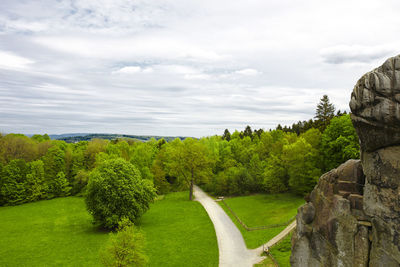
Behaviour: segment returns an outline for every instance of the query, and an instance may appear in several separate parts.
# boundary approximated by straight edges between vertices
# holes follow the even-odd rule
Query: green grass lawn
[[[292,234],[290,234],[287,236],[277,244],[270,249],[270,252],[275,259],[279,264],[280,267],[290,267],[291,244],[291,238]]]
[[[108,238],[108,233],[94,227],[91,223],[91,217],[87,212],[82,198],[76,197],[68,197],[25,204],[18,206],[0,208],[0,230],[1,234],[0,243],[0,266],[97,266],[100,264],[98,254],[99,249]]]
[[[0,207],[0,266],[99,266],[99,250],[108,239],[108,233],[91,225],[91,217],[86,210],[83,198],[75,197],[66,197],[9,207]],[[218,266],[218,248],[214,228],[205,211],[199,203],[187,201],[188,193],[182,192],[169,194],[163,199],[155,202],[143,217],[140,226],[146,236],[147,244],[146,252],[150,260],[150,266]]]
[[[284,194],[261,194],[246,196],[226,198],[225,201],[244,223],[249,227],[253,227],[285,223],[296,215],[298,207],[304,203],[304,199],[296,195],[286,193]],[[219,202],[221,206],[231,218],[241,232],[248,248],[252,249],[260,246],[265,243],[284,229],[285,226],[253,231],[248,231],[240,224],[237,221],[221,201]]]
[[[214,227],[206,212],[200,203],[188,200],[188,192],[179,192],[166,195],[164,199],[153,204],[148,212],[141,218],[140,225],[145,234],[147,242],[147,255],[149,256],[150,266],[183,266],[187,267],[192,266],[218,266],[218,247]]]

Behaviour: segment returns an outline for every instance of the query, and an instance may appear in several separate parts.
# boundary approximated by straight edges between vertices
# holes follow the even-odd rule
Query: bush
[[[144,253],[145,242],[143,234],[134,228],[134,226],[128,219],[124,218],[119,224],[118,231],[116,234],[111,233],[109,240],[106,246],[100,251],[100,255],[101,261],[103,265],[108,267],[137,266],[145,266],[148,260]]]
[[[120,220],[125,217],[134,223],[142,214],[148,210],[150,202],[152,202],[156,195],[155,190],[151,181],[142,179],[140,173],[134,165],[120,158],[114,159],[106,160],[93,170],[89,177],[89,182],[87,186],[86,205],[88,210],[93,216],[95,222],[108,229],[115,229]]]

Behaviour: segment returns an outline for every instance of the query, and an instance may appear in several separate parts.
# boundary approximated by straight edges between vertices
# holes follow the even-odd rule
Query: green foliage
[[[264,180],[263,182],[264,190],[269,193],[279,193],[287,191],[288,187],[288,174],[284,164],[280,157],[272,155],[269,159],[266,167],[264,173]]]
[[[359,148],[358,137],[353,126],[349,115],[343,115],[343,116],[334,118],[323,134],[322,137],[321,148],[323,156],[324,162],[325,171],[335,168],[349,159],[355,158],[359,158]]]
[[[136,166],[140,172],[143,179],[147,179],[153,181],[153,173],[150,171],[155,158],[157,151],[158,153],[157,144],[154,142],[149,142],[145,143],[137,143],[130,159],[130,162]]]
[[[40,135],[41,134],[36,134],[34,135],[30,138],[38,142],[50,141],[48,140],[50,140],[50,136],[49,138],[48,134]]]
[[[300,137],[295,143],[291,144],[285,145],[283,151],[283,159],[287,168],[289,179],[289,186],[293,192],[305,195],[311,191],[317,182],[318,179],[321,174],[321,172],[316,165],[318,155],[317,150],[312,147],[304,138]]]
[[[27,193],[26,201],[28,202],[35,201],[46,198],[46,194],[48,191],[48,187],[45,181],[44,165],[42,161],[40,160],[35,160],[37,161],[33,161],[28,164],[29,168],[29,172],[26,176],[26,195]]]
[[[325,131],[321,134],[322,119],[299,122],[290,127],[284,126],[279,130],[265,131],[261,129],[253,131],[248,125],[242,132],[235,130],[231,135],[226,128],[223,135],[196,139],[188,138],[183,141],[178,138],[167,143],[165,139],[142,142],[124,138],[115,139],[111,141],[98,139],[68,144],[63,141],[49,140],[46,136],[36,135],[30,138],[23,135],[9,134],[0,138],[0,161],[4,167],[0,177],[0,205],[12,205],[61,196],[83,194],[86,189],[90,172],[95,168],[113,159],[123,159],[133,164],[139,172],[142,179],[152,181],[158,194],[190,189],[194,183],[201,185],[205,190],[217,195],[241,195],[266,192],[273,193],[289,191],[304,195],[310,191],[321,173],[336,167],[347,159],[359,157],[358,139],[349,116],[338,111]],[[332,108],[328,98],[323,97],[319,111],[326,115],[326,122],[332,115]],[[29,170],[17,176],[18,171],[12,171],[14,162],[8,167],[12,160],[24,160]]]
[[[75,177],[72,187],[71,193],[74,194],[78,194],[78,193],[83,191],[87,184],[89,180],[89,172],[84,170],[79,170]]]
[[[222,137],[223,140],[230,141],[231,139],[231,135],[228,129],[225,129],[224,133]]]
[[[33,140],[23,135],[17,134],[8,134],[0,139],[0,160],[4,165],[15,159],[21,159],[27,162],[31,161],[37,158],[38,152],[38,148],[37,143]]]
[[[270,249],[270,252],[281,267],[290,267],[291,244],[291,240],[292,234],[290,234],[287,236],[277,244]]]
[[[57,196],[68,196],[71,190],[71,189],[63,171],[62,173],[62,171],[58,173],[52,184],[52,192]]]
[[[106,228],[111,229],[115,228],[120,220],[125,217],[132,221],[136,221],[142,214],[148,210],[150,202],[152,202],[156,194],[151,181],[142,179],[140,173],[134,165],[120,158],[105,161],[93,170],[90,175],[87,187],[86,203],[88,211],[93,215],[94,221]]]
[[[145,266],[148,260],[144,252],[145,245],[145,241],[143,233],[137,230],[131,222],[128,219],[124,218],[119,222],[117,233],[111,233],[107,244],[100,252],[101,261],[104,266],[110,267],[114,267],[137,266],[135,267]]]
[[[182,142],[178,139],[174,140],[167,149],[169,160],[167,164],[169,174],[176,177],[190,189],[189,198],[191,201],[193,197],[193,183],[205,183],[212,174],[212,165],[213,163],[208,156],[207,147],[203,144],[196,140],[191,138],[187,138]]]
[[[25,161],[21,159],[14,159],[9,162],[9,164],[4,167],[1,176],[1,183],[0,194],[2,203],[6,203],[12,205],[19,204],[25,202],[26,198],[26,189],[25,191],[26,176],[28,172],[28,167]]]

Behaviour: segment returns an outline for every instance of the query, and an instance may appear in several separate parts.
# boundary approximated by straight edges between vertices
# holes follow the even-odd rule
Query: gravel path
[[[194,193],[197,201],[201,203],[207,212],[214,225],[218,242],[219,254],[219,267],[251,267],[256,263],[262,261],[264,257],[258,255],[263,251],[258,249],[252,250],[248,250],[241,234],[235,225],[221,207],[211,198],[198,187],[194,186]]]

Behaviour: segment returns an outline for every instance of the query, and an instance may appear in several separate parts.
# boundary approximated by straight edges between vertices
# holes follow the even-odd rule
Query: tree
[[[23,135],[19,134],[8,134],[0,139],[0,159],[5,165],[9,162],[14,159],[22,159],[26,161],[24,162],[29,162],[36,159],[38,154],[36,142],[33,140]]]
[[[60,171],[56,176],[53,183],[53,192],[55,195],[56,196],[68,196],[71,190],[71,187],[70,187],[65,175],[64,172]]]
[[[131,157],[130,162],[137,167],[140,172],[143,179],[146,179],[153,180],[153,175],[150,170],[153,164],[156,154],[158,151],[156,142],[150,142],[152,141],[144,143],[139,143],[136,145]]]
[[[96,160],[96,154],[101,153],[99,152],[104,152],[108,143],[108,140],[98,139],[96,138],[89,142],[87,147],[85,151],[84,150],[85,165],[88,170],[92,170],[95,166]]]
[[[100,255],[101,261],[104,266],[110,267],[141,266],[145,266],[148,260],[144,252],[145,246],[145,242],[144,235],[134,227],[134,226],[127,218],[123,218],[119,224],[117,233],[110,233],[110,236],[106,246],[100,251]]]
[[[271,155],[271,156],[268,160],[267,166],[264,170],[264,177],[263,186],[265,191],[269,193],[278,193],[287,191],[288,175],[286,165],[285,167],[281,158],[275,155]]]
[[[89,182],[87,186],[87,193],[85,201],[89,213],[93,215],[95,221],[105,228],[112,229],[116,227],[121,219],[125,217],[134,223],[144,213],[148,210],[150,202],[152,202],[156,195],[155,190],[151,181],[146,179],[142,179],[140,173],[134,165],[120,158],[107,160],[102,163],[92,171],[89,177]]]
[[[57,175],[61,172],[65,173],[65,153],[60,146],[54,144],[48,151],[45,156],[41,157],[44,164],[44,169],[46,181],[49,187],[48,198],[51,198],[57,196],[58,188],[57,179],[58,179]]]
[[[328,95],[324,95],[320,100],[319,105],[318,103],[315,118],[321,122],[321,123],[320,129],[322,133],[326,128],[330,121],[334,116],[335,109],[334,105],[330,103]]]
[[[193,186],[195,182],[200,182],[206,180],[212,176],[212,163],[208,156],[207,147],[203,144],[192,138],[186,138],[182,143],[179,139],[175,139],[168,148],[169,159],[168,166],[170,174],[177,177],[190,188],[189,199],[193,200]]]
[[[28,202],[35,201],[41,199],[46,198],[46,194],[48,190],[48,186],[45,182],[44,165],[42,161],[40,160],[36,160],[38,161],[33,161],[28,164],[29,168],[29,172],[26,176],[26,190],[27,200]]]
[[[251,138],[251,140],[253,136],[253,132],[250,126],[248,124],[245,129],[243,135],[246,137],[247,136]]]
[[[9,204],[14,205],[26,202],[26,176],[28,172],[28,167],[25,161],[21,159],[14,159],[9,162],[9,164],[4,167],[2,172],[1,179],[0,197],[1,201],[5,204]]]
[[[222,137],[223,140],[230,141],[231,139],[231,135],[228,129],[225,129],[224,133]]]
[[[292,191],[300,194],[304,195],[310,192],[315,185],[318,179],[321,174],[321,170],[317,166],[317,150],[312,147],[304,138],[300,137],[295,143],[289,144],[284,146],[282,158],[286,165],[289,177],[289,186]]]
[[[325,171],[327,171],[337,167],[349,159],[358,159],[360,155],[359,152],[359,140],[349,115],[344,115],[340,117],[333,118],[330,124],[322,135],[321,148],[323,156],[324,163],[324,167]]]

